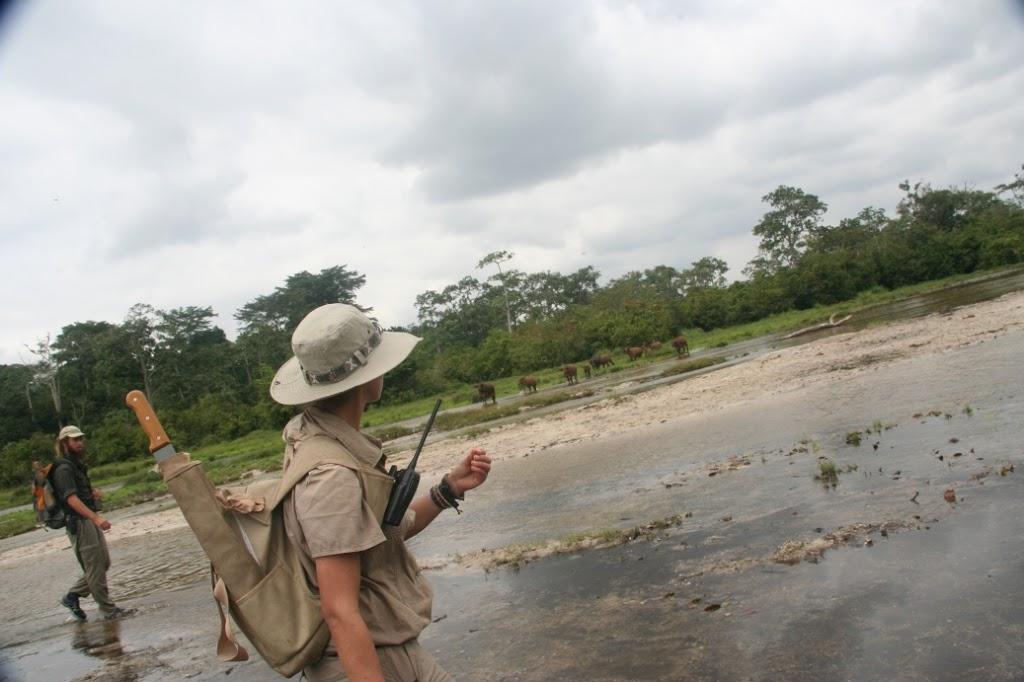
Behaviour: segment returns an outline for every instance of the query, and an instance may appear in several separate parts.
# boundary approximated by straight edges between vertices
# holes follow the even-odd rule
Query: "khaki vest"
[[[179,453],[159,464],[163,478],[212,564],[213,591],[221,613],[221,632],[216,650],[221,661],[248,660],[248,652],[236,641],[225,615],[226,610],[272,669],[288,678],[320,658],[331,636],[321,613],[319,596],[310,589],[300,562],[299,551],[287,537],[282,516],[282,500],[313,469],[324,464],[337,464],[358,472],[363,496],[381,523],[394,480],[388,474],[361,463],[335,440],[325,436],[314,436],[294,444],[295,451],[282,478],[263,480],[244,487],[215,489],[197,461],[191,461],[186,453]]]

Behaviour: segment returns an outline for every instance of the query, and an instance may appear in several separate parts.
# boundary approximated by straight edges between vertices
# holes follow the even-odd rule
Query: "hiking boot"
[[[79,601],[80,598],[78,594],[68,592],[60,601],[60,604],[68,609],[76,620],[83,622],[87,620],[87,616],[80,606]]]
[[[112,621],[127,617],[136,613],[136,609],[133,608],[125,609],[116,606],[110,611],[105,613],[103,617],[103,621]]]

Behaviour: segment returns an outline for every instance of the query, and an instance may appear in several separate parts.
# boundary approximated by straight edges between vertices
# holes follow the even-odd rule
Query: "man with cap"
[[[66,518],[66,531],[70,539],[74,554],[83,572],[60,601],[78,621],[86,621],[87,617],[79,602],[82,597],[91,595],[98,605],[105,620],[113,620],[127,615],[129,611],[116,606],[110,599],[105,575],[110,565],[110,558],[103,531],[109,530],[112,524],[99,514],[102,492],[91,485],[85,460],[85,435],[77,426],[69,425],[60,430],[55,446],[56,460],[51,474],[54,491],[64,507]]]
[[[476,448],[459,460],[434,488],[412,501],[400,526],[382,525],[378,507],[370,499],[368,479],[356,467],[381,476],[386,470],[380,442],[359,432],[365,407],[381,398],[383,375],[405,359],[420,339],[404,332],[386,332],[353,305],[329,304],[313,310],[299,323],[292,336],[293,357],[278,370],[270,389],[273,400],[286,405],[304,405],[304,409],[285,426],[285,470],[297,451],[305,447],[331,447],[354,465],[324,464],[312,470],[292,491],[283,504],[285,528],[299,549],[307,579],[320,596],[323,614],[332,638],[320,660],[303,671],[311,682],[350,680],[438,682],[452,679],[417,642],[417,636],[431,620],[432,592],[404,542],[425,528],[444,509],[457,507],[465,492],[480,486],[488,477],[491,461],[484,451]]]

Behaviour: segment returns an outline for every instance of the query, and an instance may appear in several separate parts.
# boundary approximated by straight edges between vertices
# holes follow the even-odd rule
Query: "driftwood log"
[[[786,335],[782,338],[787,339],[820,330],[838,326],[851,319],[852,314],[847,315],[844,317],[837,320],[835,314],[830,316],[828,321],[797,330]]]

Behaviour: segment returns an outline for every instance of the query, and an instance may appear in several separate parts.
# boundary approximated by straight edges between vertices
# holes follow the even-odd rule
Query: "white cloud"
[[[234,310],[298,272],[342,264],[368,275],[362,298],[387,323],[411,322],[415,295],[473,273],[478,258],[495,248],[516,251],[516,268],[569,271],[592,263],[608,278],[663,263],[682,267],[705,255],[724,257],[737,275],[757,247],[749,231],[764,209],[759,198],[779,184],[794,184],[822,197],[836,220],[871,204],[892,210],[901,178],[988,188],[1009,178],[1022,161],[1024,17],[998,0],[978,4],[888,3],[613,2],[424,4],[223,3],[64,3],[42,0],[21,5],[0,35],[0,248],[6,257],[0,277],[0,362],[19,362],[19,348],[68,323],[88,319],[118,320],[139,300],[162,308],[212,304],[230,333]]]

